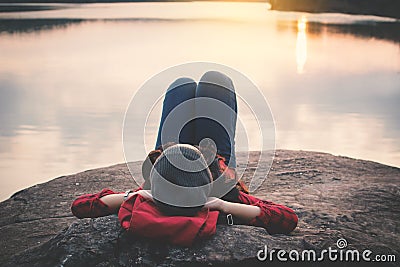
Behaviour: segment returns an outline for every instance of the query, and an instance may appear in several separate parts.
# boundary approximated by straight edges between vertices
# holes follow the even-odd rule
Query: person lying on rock
[[[134,191],[115,192],[107,188],[96,194],[87,194],[79,197],[71,204],[71,211],[77,218],[92,218],[117,214],[122,227],[135,236],[145,237],[177,245],[190,246],[196,242],[212,236],[216,230],[216,224],[242,224],[256,226],[265,228],[269,234],[282,233],[286,234],[292,232],[297,226],[298,218],[293,210],[285,206],[257,198],[249,194],[243,182],[237,180],[234,140],[237,116],[237,106],[236,95],[231,78],[215,70],[204,73],[198,84],[190,78],[179,78],[168,87],[164,100],[162,115],[155,149],[149,153],[142,166],[144,184]]]

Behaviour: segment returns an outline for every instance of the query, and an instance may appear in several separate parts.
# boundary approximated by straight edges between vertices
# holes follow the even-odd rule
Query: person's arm
[[[105,204],[111,209],[114,211],[117,211],[120,207],[124,200],[125,193],[120,193],[118,194],[112,194],[101,197],[100,200]],[[143,190],[139,188],[137,191],[129,193],[127,198],[129,198],[134,195],[139,194],[146,198],[152,199],[151,194],[149,190]]]
[[[214,198],[210,198],[210,201],[204,206],[213,209],[218,210],[227,214],[231,214],[245,223],[249,225],[257,226],[265,228],[270,234],[277,233],[289,233],[294,230],[297,225],[298,219],[297,215],[288,207],[268,201],[263,200],[239,191],[239,195],[238,199],[241,203],[234,203]]]
[[[123,203],[125,193],[121,192],[115,192],[105,187],[101,192],[93,194],[87,194],[80,196],[73,201],[71,205],[71,211],[73,215],[80,219],[85,218],[93,218],[105,216],[117,213],[121,204]],[[129,197],[135,194],[145,194],[146,191],[139,188],[132,193],[130,193]]]
[[[227,214],[231,214],[235,217],[240,219],[242,221],[247,223],[254,219],[255,218],[260,215],[261,210],[259,207],[255,206],[238,203],[228,202],[230,201],[225,201],[221,199],[212,197],[208,199],[210,200],[206,203],[205,207],[207,207],[214,210],[218,210],[222,212]]]

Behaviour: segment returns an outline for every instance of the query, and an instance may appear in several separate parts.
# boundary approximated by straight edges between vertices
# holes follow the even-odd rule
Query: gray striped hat
[[[186,144],[176,144],[164,150],[162,154],[156,160],[150,172],[151,191],[153,196],[156,200],[169,205],[179,207],[198,207],[205,204],[211,191],[212,176],[205,159],[201,152],[194,146]]]

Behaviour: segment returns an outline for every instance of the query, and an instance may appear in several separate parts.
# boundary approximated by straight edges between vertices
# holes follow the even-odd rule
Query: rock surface
[[[297,250],[312,249],[318,252],[329,247],[336,249],[336,241],[340,238],[346,238],[348,245],[346,249],[371,250],[373,254],[396,255],[397,262],[388,264],[395,266],[399,265],[400,243],[399,231],[400,207],[400,169],[372,162],[314,152],[277,150],[270,173],[262,185],[254,194],[259,197],[287,205],[295,210],[299,217],[299,226],[291,235],[268,235],[264,229],[250,226],[218,226],[217,233],[213,238],[192,248],[179,248],[130,237],[121,230],[116,216],[108,216],[103,218],[78,220],[70,214],[69,205],[76,196],[91,192],[96,192],[107,186],[119,192],[136,186],[125,164],[87,171],[73,175],[60,177],[45,183],[22,190],[0,204],[1,215],[0,219],[0,265],[9,266],[120,266],[187,265],[191,264],[220,266],[234,264],[246,266],[258,264],[264,265],[269,263],[258,261],[256,256],[258,251],[267,245],[268,251],[272,249]],[[258,153],[250,153],[249,164],[243,178],[247,182],[256,168],[256,160]],[[136,162],[134,175],[141,176],[141,162]],[[238,161],[243,162],[245,154],[238,154]],[[268,169],[264,166],[259,166],[265,173]]]

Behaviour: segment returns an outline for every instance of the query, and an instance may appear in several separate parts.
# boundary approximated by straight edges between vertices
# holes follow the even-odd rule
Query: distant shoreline
[[[263,2],[271,4],[271,10],[282,11],[289,11],[315,13],[342,13],[356,15],[372,15],[400,19],[400,1],[394,0],[363,0],[362,3],[358,0],[274,0],[265,1],[259,0],[237,1],[233,0],[229,1],[217,0],[210,0],[217,2]],[[56,7],[52,5],[47,6],[43,4],[79,4],[102,3],[125,3],[148,2],[195,2],[190,0],[133,0],[34,0],[34,2],[27,0],[16,0],[10,3],[10,0],[0,0],[0,13],[9,12],[22,12],[48,10],[62,8],[64,7]],[[18,6],[18,4],[33,4],[28,6]],[[198,1],[211,1],[209,0],[195,0]]]
[[[396,0],[269,0],[272,10],[283,11],[293,11],[315,13],[343,13],[355,15],[372,15],[400,19],[400,1]]]
[[[0,0],[0,13],[17,12],[23,12],[40,11],[62,9],[67,7],[61,4],[92,4],[123,3],[149,3],[153,2],[157,3],[180,2],[184,3],[191,2],[205,2],[211,0],[195,0],[196,1],[188,0],[135,0],[85,0],[56,0],[52,1],[42,0],[38,0],[33,2],[28,0],[16,0],[12,3],[8,0]],[[210,1],[213,2],[242,2],[244,1],[239,1],[231,0],[233,1],[215,0]],[[250,0],[245,2],[261,3],[267,1],[257,0]]]

